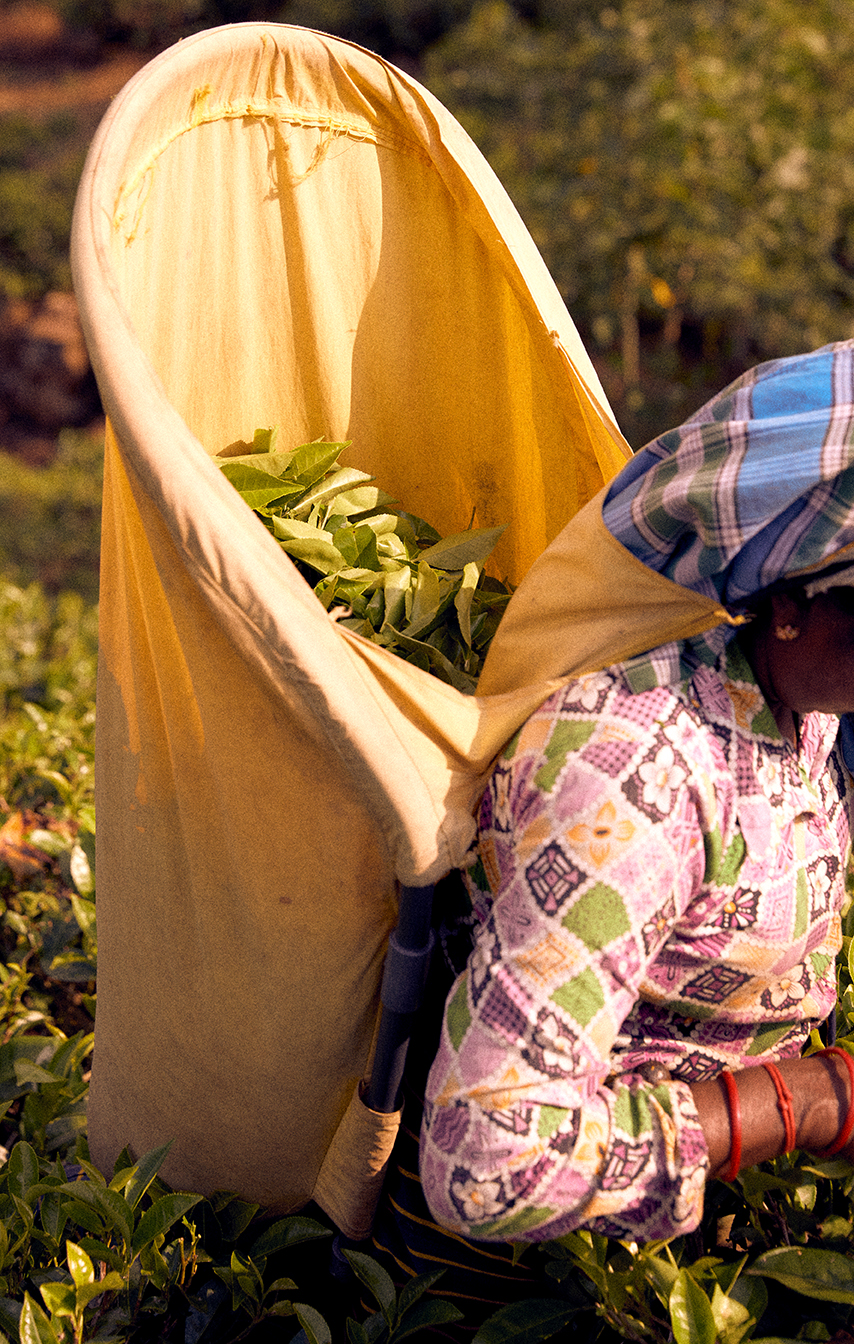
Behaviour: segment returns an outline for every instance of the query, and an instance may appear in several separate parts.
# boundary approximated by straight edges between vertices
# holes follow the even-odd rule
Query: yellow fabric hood
[[[155,58],[118,95],[95,137],[78,192],[71,255],[84,328],[108,418],[103,530],[97,760],[99,991],[89,1135],[94,1158],[106,1168],[126,1143],[137,1153],[174,1138],[165,1177],[195,1191],[229,1188],[280,1211],[323,1196],[318,1174],[369,1057],[382,962],[400,884],[428,884],[461,860],[474,832],[473,812],[492,758],[529,713],[587,654],[533,659],[517,646],[482,696],[468,698],[336,626],[210,458],[260,425],[278,424],[286,446],[321,437],[354,441],[348,460],[444,533],[507,522],[495,564],[514,583],[629,456],[591,364],[533,242],[492,172],[455,120],[416,82],[357,46],[294,27],[243,23],[198,34]],[[622,627],[597,643],[597,657],[627,651]],[[715,623],[688,595],[682,622]],[[595,502],[584,526],[601,527]]]

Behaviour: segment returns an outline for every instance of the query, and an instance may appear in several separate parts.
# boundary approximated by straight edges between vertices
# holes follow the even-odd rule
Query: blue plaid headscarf
[[[792,574],[831,562],[837,551],[854,544],[854,341],[845,341],[800,356],[768,362],[750,370],[704,406],[683,425],[662,435],[637,454],[613,481],[603,509],[604,520],[611,533],[643,563],[685,587],[718,600],[734,612],[744,608],[752,596]]]
[[[751,598],[788,577],[809,569],[811,578],[844,559],[838,553],[854,544],[854,340],[829,345],[809,354],[767,362],[745,373],[681,426],[660,436],[635,456],[613,481],[602,510],[609,531],[643,563],[683,586],[718,600],[734,613],[751,607]],[[854,714],[841,715],[840,740],[847,767],[854,773]],[[851,564],[854,551],[843,557]]]

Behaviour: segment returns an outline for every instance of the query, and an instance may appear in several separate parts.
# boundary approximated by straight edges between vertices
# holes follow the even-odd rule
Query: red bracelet
[[[848,1052],[839,1046],[832,1046],[816,1053],[823,1055],[838,1055],[843,1059],[848,1070],[851,1086],[851,1092],[848,1111],[845,1121],[836,1139],[828,1148],[814,1154],[818,1157],[825,1158],[835,1155],[845,1147],[854,1129],[854,1060]]]
[[[769,1062],[762,1066],[768,1073],[774,1085],[776,1092],[785,1130],[785,1143],[784,1154],[795,1150],[797,1133],[793,1105],[793,1097],[776,1065]]]
[[[734,1181],[740,1169],[742,1152],[742,1126],[739,1094],[735,1078],[729,1069],[723,1069],[721,1075],[727,1094],[731,1134],[729,1163],[725,1171],[720,1173],[719,1179],[728,1182]]]

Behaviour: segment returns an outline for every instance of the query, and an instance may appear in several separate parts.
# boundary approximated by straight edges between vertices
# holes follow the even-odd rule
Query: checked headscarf
[[[615,478],[603,508],[603,518],[612,535],[646,565],[683,586],[720,601],[732,612],[748,606],[752,597],[786,577],[832,563],[842,549],[854,545],[854,341],[845,341],[799,356],[771,361],[753,368],[712,399],[682,425],[660,436],[637,454]]]

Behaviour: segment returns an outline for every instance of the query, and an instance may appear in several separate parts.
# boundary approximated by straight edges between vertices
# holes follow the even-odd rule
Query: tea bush
[[[38,581],[50,594],[73,590],[91,604],[97,600],[103,458],[103,441],[83,431],[67,429],[60,434],[57,457],[49,467],[31,467],[18,457],[0,451],[0,514],[4,520],[0,534],[0,572],[21,587]],[[6,656],[0,647],[0,660]]]
[[[97,937],[94,853],[94,685],[97,611],[78,594],[49,595],[36,583],[23,587],[0,579],[0,689],[5,707],[0,729],[0,1068],[0,1340],[55,1344],[117,1340],[224,1344],[245,1339],[372,1344],[422,1335],[430,1324],[458,1318],[458,1309],[442,1299],[439,1272],[411,1281],[399,1296],[384,1269],[364,1250],[349,1251],[355,1285],[329,1292],[331,1228],[318,1216],[266,1219],[263,1210],[227,1191],[209,1198],[168,1188],[157,1175],[168,1147],[135,1158],[125,1151],[112,1172],[99,1172],[90,1161],[86,1139],[86,1104],[97,997]],[[743,1341],[847,1339],[854,1319],[854,1171],[844,1162],[795,1153],[741,1174],[732,1185],[710,1184],[704,1223],[694,1236],[641,1247],[582,1232],[518,1253],[540,1268],[562,1297],[527,1301],[502,1309],[474,1334],[475,1344],[552,1339],[648,1340],[656,1344],[739,1344]],[[848,909],[840,966],[839,1033],[850,1050],[854,1018],[854,915]]]
[[[389,1344],[459,1319],[459,1309],[443,1298],[440,1271],[411,1280],[400,1293],[368,1248],[347,1249],[353,1282],[330,1289],[332,1226],[313,1210],[273,1221],[257,1206],[228,1191],[209,1197],[170,1189],[158,1175],[169,1145],[138,1157],[125,1151],[109,1173],[92,1165],[86,1140],[86,1108],[97,999],[97,918],[93,773],[97,610],[78,593],[49,594],[37,582],[23,586],[0,576],[0,881],[0,1344],[79,1344],[111,1341],[213,1344],[285,1339],[297,1344]],[[553,1339],[695,1344],[850,1339],[854,1322],[854,1170],[840,1159],[818,1160],[798,1152],[741,1173],[733,1184],[711,1183],[702,1225],[693,1236],[641,1247],[581,1231],[542,1246],[518,1247],[519,1253],[557,1293],[503,1308],[473,1333],[473,1344]],[[854,906],[845,912],[837,1030],[844,1045],[854,1052]]]

